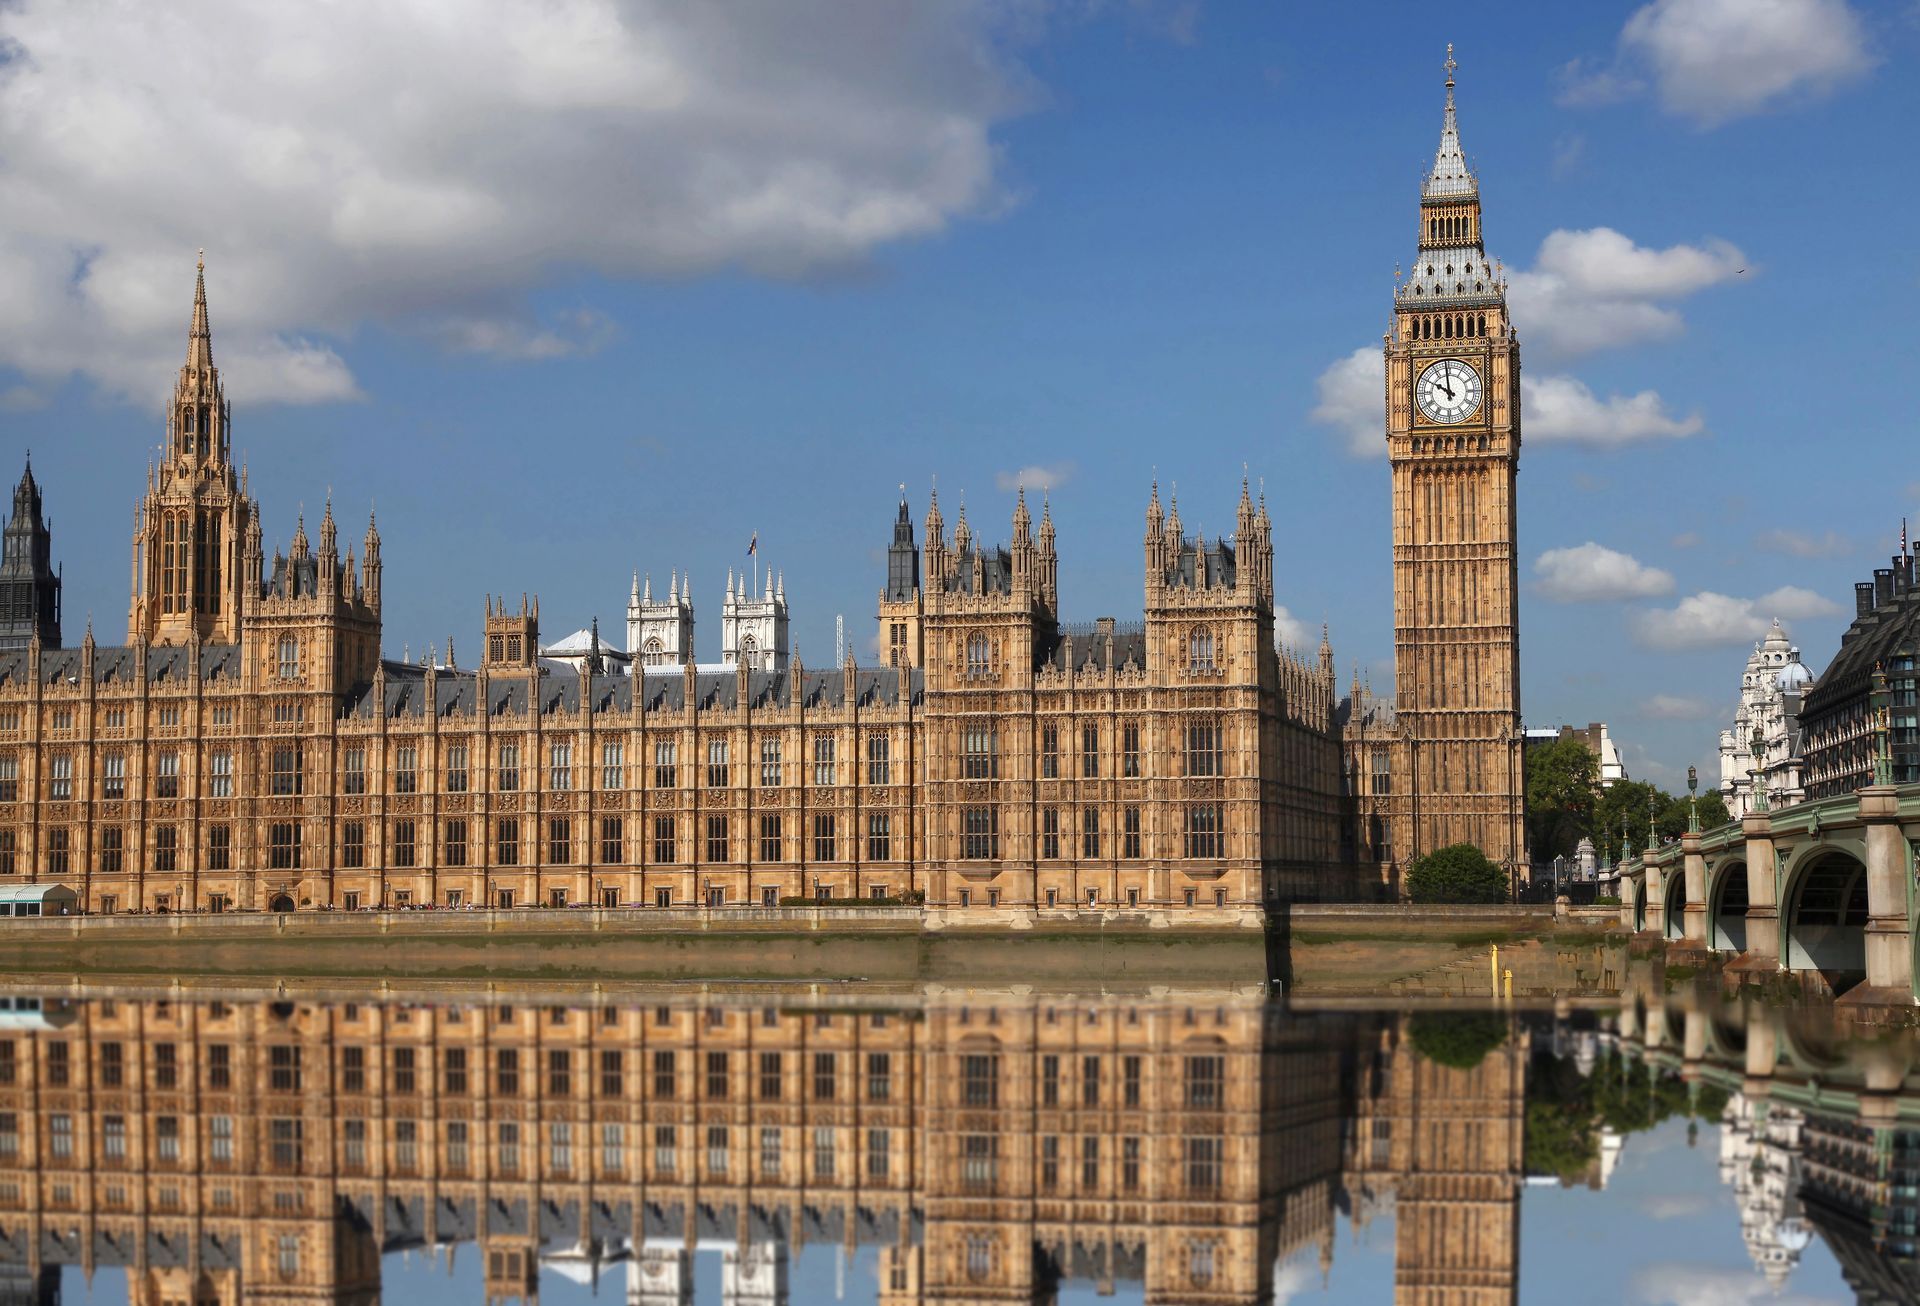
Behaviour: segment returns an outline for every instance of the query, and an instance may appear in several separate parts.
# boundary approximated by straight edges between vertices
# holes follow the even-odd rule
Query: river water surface
[[[1412,1011],[1289,1003],[1250,987],[1115,993],[1001,990],[638,989],[600,996],[444,987],[421,993],[160,995],[157,990],[6,991],[0,1005],[0,1303],[578,1302],[687,1303],[1147,1302],[1670,1303],[1680,1306],[1916,1301],[1920,1082],[1907,1036],[1847,1041],[1823,1008],[1727,1004],[1703,992],[1621,1007]]]

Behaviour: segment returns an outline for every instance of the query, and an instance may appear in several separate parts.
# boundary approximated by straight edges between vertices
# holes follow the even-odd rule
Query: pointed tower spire
[[[1156,477],[1152,483],[1149,503],[1146,514],[1146,527],[1149,537],[1159,536],[1163,531],[1165,515],[1160,502]]]
[[[1031,528],[1031,515],[1024,498],[1024,485],[1018,487],[1016,508],[1013,517],[1013,531],[1015,540],[1022,540],[1026,538]]]
[[[195,293],[190,324],[190,335],[186,366],[191,369],[202,370],[212,368],[210,323],[207,302],[204,275],[204,248],[198,255]]]
[[[1443,127],[1433,168],[1423,186],[1423,198],[1446,198],[1470,196],[1477,193],[1477,182],[1465,160],[1458,133],[1454,95],[1455,82],[1453,75],[1457,65],[1453,57],[1453,46],[1449,42],[1444,67],[1447,73]]]

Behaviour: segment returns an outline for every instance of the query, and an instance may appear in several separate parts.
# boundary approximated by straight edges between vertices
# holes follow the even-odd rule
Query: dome
[[[1773,1234],[1775,1244],[1786,1251],[1795,1253],[1803,1251],[1810,1245],[1812,1236],[1810,1231],[1799,1220],[1783,1220],[1776,1225]]]
[[[1803,690],[1812,683],[1813,677],[1806,666],[1796,659],[1785,666],[1776,675],[1774,683],[1780,691],[1795,692]]]

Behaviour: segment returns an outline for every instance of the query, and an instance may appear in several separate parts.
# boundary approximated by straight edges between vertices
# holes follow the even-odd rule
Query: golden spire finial
[[[1447,46],[1447,58],[1443,66],[1447,73],[1446,87],[1452,89],[1455,84],[1453,75],[1458,65],[1453,56],[1453,45],[1450,41]]]

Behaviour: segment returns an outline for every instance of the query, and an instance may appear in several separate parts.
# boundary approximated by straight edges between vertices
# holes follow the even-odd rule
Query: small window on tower
[[[297,642],[292,636],[281,638],[278,648],[278,675],[284,679],[292,679],[297,677],[299,672],[299,651]]]

